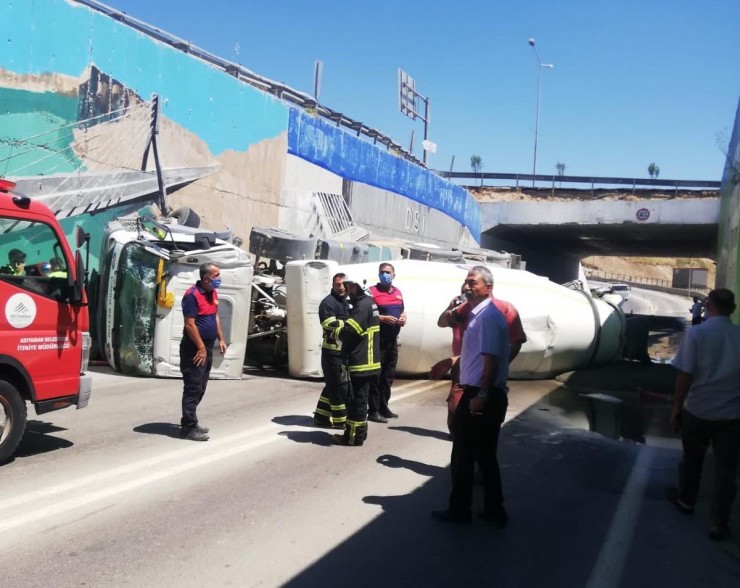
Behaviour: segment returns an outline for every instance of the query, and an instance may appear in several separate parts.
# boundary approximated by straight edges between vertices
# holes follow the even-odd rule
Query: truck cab
[[[43,204],[11,192],[16,185],[6,180],[0,180],[0,315],[0,464],[12,456],[25,432],[27,417],[26,403],[31,403],[38,415],[70,406],[85,407],[88,403],[91,391],[91,376],[85,373],[91,344],[86,296],[83,280],[84,269],[79,251],[74,256],[52,211]]]

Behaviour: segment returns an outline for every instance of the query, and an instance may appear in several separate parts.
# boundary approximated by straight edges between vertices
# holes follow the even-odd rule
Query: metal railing
[[[688,288],[678,288],[673,286],[671,281],[663,279],[638,276],[633,276],[616,272],[611,272],[589,268],[583,268],[587,278],[601,280],[611,282],[619,282],[634,285],[656,286],[662,288],[684,292],[688,295],[699,294],[708,294],[710,287],[694,285]]]
[[[455,172],[435,170],[437,174],[444,178],[451,179],[464,179],[479,180],[483,187],[483,180],[513,180],[517,189],[520,182],[529,181],[548,182],[550,189],[554,189],[556,183],[584,184],[590,186],[592,193],[597,185],[619,185],[630,186],[633,191],[640,187],[658,187],[671,188],[677,191],[681,188],[690,189],[698,189],[719,190],[721,186],[721,181],[699,180],[681,180],[649,178],[637,178],[582,176],[539,174],[535,175],[531,174],[498,173],[488,172]]]
[[[310,95],[255,73],[239,64],[223,59],[188,42],[95,0],[73,0],[78,3],[84,5],[178,50],[193,56],[260,90],[273,95],[282,100],[302,108],[309,113],[322,117],[340,126],[354,131],[358,137],[386,146],[387,150],[400,157],[422,167],[426,167],[421,161],[388,136],[362,122],[353,119],[320,103]]]

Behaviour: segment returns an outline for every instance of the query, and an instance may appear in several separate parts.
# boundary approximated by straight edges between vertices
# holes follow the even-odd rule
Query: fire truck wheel
[[[0,465],[8,460],[14,453],[25,431],[27,419],[26,404],[14,385],[4,380],[0,380]]]

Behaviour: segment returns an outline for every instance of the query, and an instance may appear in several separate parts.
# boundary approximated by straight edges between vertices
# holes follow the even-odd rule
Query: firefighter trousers
[[[347,406],[347,418],[345,426],[344,436],[348,445],[362,445],[367,437],[367,431],[368,399],[370,391],[375,385],[377,379],[377,375],[371,376],[350,374],[350,383],[351,381]]]
[[[316,422],[331,425],[345,425],[347,418],[347,400],[349,381],[341,360],[341,353],[322,350],[321,363],[325,384],[314,412],[314,418]]]

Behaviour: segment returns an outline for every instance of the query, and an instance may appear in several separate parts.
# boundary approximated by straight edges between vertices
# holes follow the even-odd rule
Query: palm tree
[[[470,158],[470,162],[471,168],[474,173],[478,174],[482,168],[482,158],[478,155],[472,155]],[[480,182],[481,187],[483,183],[483,179],[481,175]]]
[[[660,170],[659,166],[658,166],[653,162],[652,161],[648,167],[648,172],[651,178],[655,179],[659,176]]]
[[[566,168],[566,164],[559,162],[555,166],[557,170],[558,176],[563,176]],[[562,187],[562,183],[560,183],[560,187]]]

